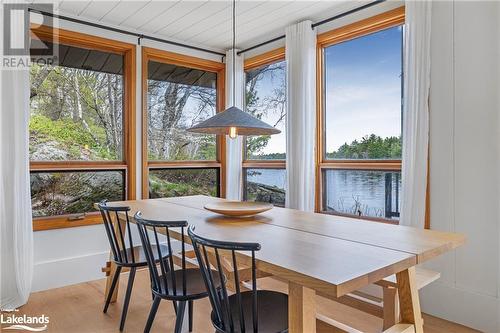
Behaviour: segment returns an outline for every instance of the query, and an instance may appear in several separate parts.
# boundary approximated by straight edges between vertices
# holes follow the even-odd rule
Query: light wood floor
[[[102,314],[103,296],[105,279],[35,293],[31,295],[28,304],[22,307],[18,314],[37,315],[44,314],[50,318],[49,328],[47,332],[68,333],[75,333],[118,332],[123,296],[128,274],[122,274],[120,282],[121,286],[117,304],[111,304],[107,314]],[[148,315],[151,303],[151,294],[149,288],[149,278],[145,270],[137,273],[125,328],[124,332],[142,332]],[[381,332],[382,320],[339,304],[323,299],[318,299],[318,308],[321,313],[346,324],[363,332]],[[424,314],[425,333],[454,333],[477,332],[477,331]],[[207,299],[195,302],[194,311],[194,333],[214,333],[209,317],[210,309],[210,302]],[[151,332],[172,332],[175,318],[171,302],[162,301]],[[286,289],[286,285],[271,279],[263,279],[260,283],[262,288],[281,290]]]

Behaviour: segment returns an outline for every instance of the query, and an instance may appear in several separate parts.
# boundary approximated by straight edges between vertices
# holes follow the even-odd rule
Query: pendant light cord
[[[233,93],[232,91],[233,99],[233,106],[235,106],[235,85],[236,87],[235,80],[235,63],[236,59],[235,58],[236,54],[235,50],[236,34],[236,25],[235,20],[236,14],[235,10],[236,0],[233,0],[233,30],[232,51],[232,72]]]

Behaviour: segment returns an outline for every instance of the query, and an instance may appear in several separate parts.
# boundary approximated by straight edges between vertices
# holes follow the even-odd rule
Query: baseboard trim
[[[105,251],[76,257],[63,258],[55,260],[41,262],[34,264],[34,271],[32,287],[33,292],[46,290],[89,281],[104,278],[104,274],[101,269],[109,258],[109,252]]]
[[[431,315],[464,325],[487,333],[496,333],[500,332],[500,327],[498,315],[500,312],[500,299],[495,297],[472,292],[441,282],[436,282],[420,290],[420,295],[422,307],[422,311]]]

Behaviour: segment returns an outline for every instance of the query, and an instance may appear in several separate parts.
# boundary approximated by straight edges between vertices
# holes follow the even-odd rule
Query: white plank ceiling
[[[198,1],[185,0],[157,1],[130,1],[126,0],[114,1],[81,1],[65,0],[55,2],[55,7],[59,14],[73,17],[110,26],[194,45],[222,51],[230,48],[231,44],[232,15],[231,1],[210,1],[206,0]],[[277,1],[273,0],[263,1],[257,1],[237,0],[236,8],[237,16],[236,20],[237,28],[237,47],[245,48],[255,44],[284,34],[284,30],[287,25],[306,19],[316,22],[363,4],[365,2],[332,0],[328,1]]]

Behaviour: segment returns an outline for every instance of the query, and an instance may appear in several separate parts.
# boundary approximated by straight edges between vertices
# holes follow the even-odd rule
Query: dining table
[[[355,218],[276,207],[252,217],[226,217],[204,209],[207,204],[222,201],[226,199],[201,195],[111,202],[107,204],[130,206],[130,221],[134,223],[133,215],[140,210],[144,218],[153,220],[186,220],[190,226],[194,226],[196,233],[210,239],[240,242],[258,242],[262,247],[256,254],[256,264],[258,271],[273,276],[288,284],[289,307],[289,333],[316,333],[316,294],[324,295],[330,298],[339,298],[392,275],[396,276],[400,313],[400,322],[383,332],[423,333],[423,322],[415,276],[415,266],[455,249],[465,243],[465,236],[461,234],[422,229],[387,223],[381,223]],[[111,259],[103,270],[107,272],[107,295],[115,267]],[[182,234],[171,229],[170,236],[179,239]],[[252,260],[244,254],[240,253],[237,260]],[[117,287],[113,296],[115,301]]]

